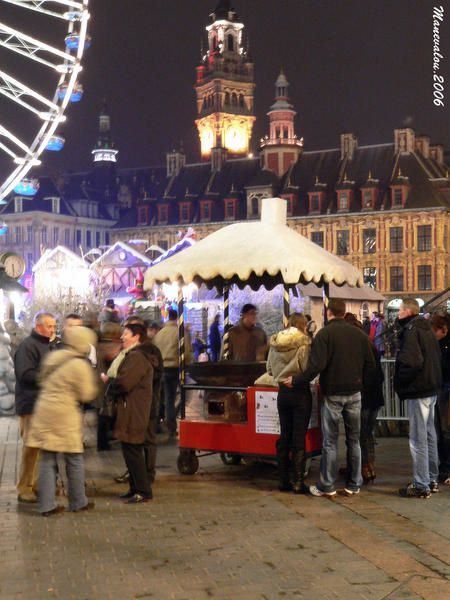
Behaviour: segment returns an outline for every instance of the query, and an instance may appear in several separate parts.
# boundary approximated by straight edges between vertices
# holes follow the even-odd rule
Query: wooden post
[[[225,284],[223,288],[224,306],[224,328],[223,345],[223,349],[222,356],[224,360],[229,360],[229,331],[230,327],[229,308],[229,285]]]
[[[329,295],[329,283],[324,282],[323,285],[323,299],[324,309],[323,307],[324,313],[324,325],[327,325],[328,321],[327,316],[327,310],[330,296]]]
[[[285,284],[284,283],[283,290],[283,327],[286,328],[288,327],[288,323],[290,314],[290,300],[289,287]]]
[[[178,327],[179,349],[179,370],[180,386],[184,385],[185,381],[185,336],[184,313],[184,304],[182,287],[179,283],[178,292]]]

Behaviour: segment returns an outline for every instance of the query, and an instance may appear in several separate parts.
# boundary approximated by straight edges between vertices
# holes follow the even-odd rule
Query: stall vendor
[[[229,360],[244,362],[248,362],[265,361],[268,347],[267,342],[267,337],[262,327],[257,323],[258,311],[257,307],[251,304],[245,304],[242,308],[240,322],[229,330]]]

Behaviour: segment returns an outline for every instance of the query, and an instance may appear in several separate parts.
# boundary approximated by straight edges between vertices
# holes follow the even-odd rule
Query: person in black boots
[[[280,423],[280,437],[276,444],[279,475],[279,491],[294,491],[294,493],[304,493],[308,490],[304,484],[305,460],[305,438],[311,414],[312,404],[312,398],[310,390],[303,390],[299,391],[285,386],[282,382],[289,377],[296,376],[306,368],[311,345],[311,339],[307,332],[307,319],[299,313],[295,313],[290,316],[287,328],[272,336],[267,363],[267,370],[279,385],[279,391],[277,400]],[[292,465],[292,480],[290,471]]]
[[[116,439],[121,441],[124,458],[130,477],[130,488],[128,492],[119,496],[130,504],[145,502],[152,499],[152,491],[145,460],[144,446],[146,441],[147,429],[150,418],[153,395],[153,379],[154,369],[157,362],[154,356],[148,353],[143,345],[146,340],[146,328],[140,324],[126,324],[122,336],[122,344],[125,355],[120,363],[114,376],[109,382],[112,392],[117,399],[117,415],[114,434]],[[107,376],[101,377],[106,383]]]

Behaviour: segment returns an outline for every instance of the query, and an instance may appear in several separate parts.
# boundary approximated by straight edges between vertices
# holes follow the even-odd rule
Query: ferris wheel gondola
[[[87,32],[89,0],[0,0],[0,20],[6,12],[1,9],[9,5],[15,22],[20,22],[25,10],[34,11],[39,25],[32,29],[39,31],[60,31],[60,43],[57,47],[39,38],[31,36],[0,21],[0,48],[20,56],[27,62],[32,61],[45,77],[45,89],[38,91],[33,84],[29,84],[9,71],[3,70],[4,60],[0,62],[0,98],[16,110],[31,115],[34,129],[27,134],[15,131],[14,125],[21,119],[12,119],[10,124],[3,121],[3,115],[10,111],[0,111],[0,155],[6,155],[8,167],[5,174],[0,170],[0,203],[15,188],[20,195],[19,189],[37,190],[36,179],[25,179],[31,168],[40,164],[40,155],[47,150],[60,150],[64,144],[64,138],[55,134],[58,127],[66,119],[64,114],[69,103],[81,101],[83,94],[83,88],[79,80],[84,52],[91,42]],[[45,20],[52,21],[52,27],[42,26]],[[29,71],[25,69],[19,73]]]

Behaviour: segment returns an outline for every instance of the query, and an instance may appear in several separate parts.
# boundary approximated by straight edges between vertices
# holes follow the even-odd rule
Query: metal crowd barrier
[[[387,420],[402,421],[408,421],[407,406],[407,402],[401,402],[394,390],[394,373],[395,359],[383,358],[381,361],[384,377],[383,389],[385,402],[385,406],[379,411],[378,420],[387,421]]]

